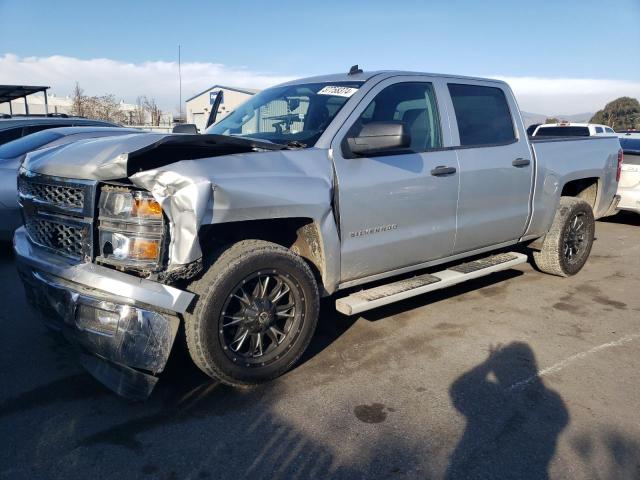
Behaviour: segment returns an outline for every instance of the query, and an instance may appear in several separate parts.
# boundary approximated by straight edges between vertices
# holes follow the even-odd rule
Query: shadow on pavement
[[[459,377],[450,387],[451,400],[456,409],[466,417],[467,424],[464,433],[451,457],[446,476],[447,480],[472,478],[483,479],[513,478],[522,479],[548,479],[548,466],[554,455],[559,435],[569,422],[568,410],[559,394],[547,388],[537,374],[537,366],[533,350],[525,343],[516,342],[492,351],[484,362]]]
[[[640,214],[632,212],[626,211],[620,211],[615,215],[599,219],[600,222],[621,224],[625,224],[635,226],[640,226]]]

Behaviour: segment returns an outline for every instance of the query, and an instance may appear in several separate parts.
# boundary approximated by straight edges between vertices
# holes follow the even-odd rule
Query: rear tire
[[[192,283],[189,289],[198,295],[194,311],[185,315],[185,331],[190,354],[195,364],[208,375],[229,385],[238,386],[254,385],[276,378],[290,369],[308,347],[316,328],[319,309],[319,292],[313,273],[303,259],[282,246],[265,241],[247,240],[226,247],[200,279]]]
[[[591,206],[584,200],[572,197],[561,197],[552,225],[544,240],[541,251],[533,251],[533,259],[538,269],[549,274],[565,277],[573,275],[580,271],[588,259],[593,243],[595,228],[595,222]]]

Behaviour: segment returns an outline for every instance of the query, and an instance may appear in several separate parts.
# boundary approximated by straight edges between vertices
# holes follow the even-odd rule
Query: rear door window
[[[595,130],[596,134],[599,133],[604,133],[604,129],[601,127],[595,127]]]
[[[512,118],[504,92],[500,88],[465,84],[448,84],[449,90],[455,111],[461,146],[482,146],[506,144],[515,141],[515,133]]]

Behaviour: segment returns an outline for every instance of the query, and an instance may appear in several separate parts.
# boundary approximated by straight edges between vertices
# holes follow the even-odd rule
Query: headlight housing
[[[124,268],[155,271],[161,266],[165,234],[165,226],[162,208],[149,192],[109,186],[102,186],[99,205],[99,251],[96,261]]]

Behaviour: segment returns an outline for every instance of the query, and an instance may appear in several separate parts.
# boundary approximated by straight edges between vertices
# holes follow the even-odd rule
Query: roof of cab
[[[352,74],[346,73],[341,73],[301,78],[282,83],[281,85],[291,85],[309,83],[355,82],[364,82],[369,80],[374,77],[378,77],[382,79],[398,76],[413,76],[417,75],[455,79],[492,82],[493,83],[508,84],[502,80],[489,78],[456,75],[409,71],[391,70],[381,70],[379,71],[369,71]]]

